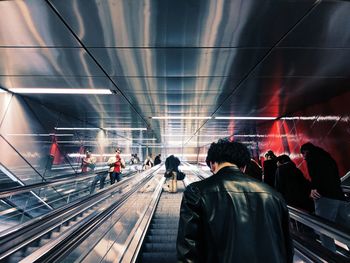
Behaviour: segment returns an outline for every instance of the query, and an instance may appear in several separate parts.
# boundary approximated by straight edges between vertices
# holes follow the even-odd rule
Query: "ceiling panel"
[[[328,99],[333,96],[336,96],[348,90],[350,82],[350,78],[307,77],[261,77],[259,78],[250,78],[243,82],[241,86],[229,97],[216,113],[217,116],[264,116],[268,117],[272,116],[281,116],[320,102]]]
[[[302,17],[316,0],[300,0],[290,1],[268,0],[263,1],[247,0],[202,1],[192,0],[133,1],[127,0],[88,0],[50,0],[86,46],[94,47],[148,47],[152,46],[193,47],[205,47],[272,46]],[[269,28],[270,30],[257,30],[260,28]]]
[[[139,120],[138,116],[128,102],[126,102],[124,98],[119,95],[112,94],[110,95],[78,95],[72,94],[68,95],[64,94],[27,94],[26,97],[34,99],[39,102],[52,108],[53,106],[56,110],[64,112],[72,116],[82,118],[86,118],[92,115],[93,117],[100,116],[101,118],[110,116],[109,112],[113,114],[112,116],[128,117],[132,117]]]
[[[10,47],[19,46],[45,47],[50,46],[75,47],[81,46],[58,17],[47,4],[45,1],[39,0],[27,0],[25,1],[0,1],[0,46],[12,46]]]
[[[231,91],[236,85],[240,79],[231,77],[217,77],[213,76],[199,77],[194,76],[190,77],[120,77],[112,77],[112,78],[121,90],[125,93],[136,94],[140,93],[173,94],[178,94],[199,93],[203,92],[208,93],[216,93],[224,91]]]
[[[255,76],[268,76],[272,77],[295,76],[331,77],[349,77],[350,57],[350,53],[349,49],[344,48],[275,48],[272,52],[255,70],[252,75]]]
[[[349,17],[350,11],[350,1],[322,1],[316,9],[301,23],[285,38],[279,46],[315,47],[342,48],[350,48],[350,29],[349,31],[350,23]]]
[[[0,48],[0,55],[1,59],[0,64],[0,75],[23,75],[28,76],[39,75],[50,76],[54,75],[63,76],[105,76],[105,74],[101,71],[93,60],[88,55],[85,50],[78,48],[30,48],[25,47],[21,48]]]
[[[246,74],[263,56],[267,51],[267,49],[244,48],[147,48],[143,49],[133,48],[125,48],[121,49],[115,48],[90,48],[89,50],[110,76],[133,77],[206,77],[210,76],[219,77],[229,77],[240,78]]]

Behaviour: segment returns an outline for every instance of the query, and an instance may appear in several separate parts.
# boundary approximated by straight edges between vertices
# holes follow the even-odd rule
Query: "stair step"
[[[173,235],[177,236],[178,231],[177,227],[176,229],[150,229],[149,234],[152,235]]]
[[[159,263],[157,262],[163,263],[165,262],[170,263],[177,262],[177,257],[176,253],[156,253],[150,252],[152,253],[147,252],[142,254],[141,261],[143,263],[149,263],[147,262],[154,263]]]
[[[176,244],[170,243],[172,244],[160,243],[146,243],[144,248],[144,252],[166,252],[171,252],[169,253],[176,251]]]

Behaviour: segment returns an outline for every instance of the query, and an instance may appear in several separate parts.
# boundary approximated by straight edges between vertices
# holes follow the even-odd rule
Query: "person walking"
[[[125,161],[120,157],[121,150],[117,148],[115,156],[110,157],[107,163],[109,167],[109,173],[111,185],[115,183],[115,181],[116,179],[118,183],[121,179],[121,173],[123,168],[125,168]]]
[[[346,222],[336,221],[339,212],[346,213],[350,213],[350,211],[344,211],[344,209],[349,210],[349,206],[345,202],[345,197],[341,187],[341,182],[336,161],[332,158],[330,154],[323,149],[309,142],[301,145],[300,151],[304,158],[307,164],[307,168],[311,179],[311,186],[310,197],[314,200],[315,208],[315,214],[333,222],[347,225],[349,227]],[[333,239],[324,235],[320,235],[321,243],[327,248],[334,252],[337,250]]]
[[[255,262],[284,263],[293,261],[293,247],[289,229],[289,215],[287,207],[281,195],[272,188],[261,182],[241,172],[251,159],[248,149],[243,144],[226,140],[220,140],[216,143],[212,143],[208,151],[206,161],[214,175],[201,181],[193,183],[187,187],[183,195],[180,211],[180,216],[177,243],[178,262],[199,262],[203,263],[240,262]]]

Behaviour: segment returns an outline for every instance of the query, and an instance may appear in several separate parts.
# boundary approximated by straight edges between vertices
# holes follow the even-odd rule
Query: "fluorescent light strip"
[[[277,117],[241,117],[243,116],[237,117],[229,117],[231,116],[226,117],[222,116],[217,116],[219,117],[215,117],[215,119],[228,120],[276,120]]]
[[[11,88],[8,90],[14,93],[29,94],[112,94],[111,90],[107,89],[73,89],[53,88]]]
[[[96,128],[90,127],[92,128],[80,127],[55,127],[55,130],[100,130],[100,128]]]
[[[188,119],[192,119],[196,120],[196,119],[200,120],[207,119],[211,119],[211,117],[203,117],[187,116],[154,116],[156,117],[152,117],[152,119],[170,119],[179,120],[177,119],[181,120],[184,119],[184,120]]]
[[[104,129],[110,131],[108,130],[121,131],[144,131],[148,129],[146,128],[102,128]]]
[[[132,139],[132,141],[154,141],[158,139],[155,138],[149,138],[151,139],[145,138],[141,138],[143,139]]]
[[[74,136],[74,134],[60,134],[50,133],[48,134],[6,134],[9,136],[20,136],[27,137],[28,136],[33,137],[31,136],[37,137],[54,136],[59,137],[70,136]]]
[[[116,131],[140,131],[147,130],[147,128],[100,128],[90,127],[92,128],[84,127],[55,127],[55,130],[99,130],[103,129],[109,131],[113,130]]]
[[[187,135],[183,134],[163,134],[160,136],[167,137],[189,137],[194,135],[192,134]]]

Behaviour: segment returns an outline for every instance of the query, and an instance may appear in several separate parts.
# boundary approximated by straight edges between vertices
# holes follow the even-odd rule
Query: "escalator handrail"
[[[17,251],[23,246],[22,243],[27,244],[35,240],[37,235],[44,235],[42,226],[48,227],[59,222],[62,224],[72,214],[76,213],[76,211],[80,209],[80,213],[90,206],[91,203],[97,203],[104,199],[106,196],[110,196],[111,193],[114,193],[129,183],[135,177],[133,176],[119,182],[112,187],[107,188],[87,197],[80,198],[75,201],[50,212],[41,217],[33,219],[23,224],[7,229],[0,233],[0,260]],[[152,171],[142,173],[138,178],[142,178],[147,176],[152,173]],[[139,182],[135,182],[137,185]]]
[[[291,234],[295,251],[302,255],[302,257],[305,257],[312,262],[336,263],[342,263],[349,262],[349,259],[343,256],[333,252],[330,250],[324,248],[321,244],[316,241],[309,240],[302,237],[298,234],[292,232]]]
[[[121,198],[110,207],[101,213],[92,218],[83,222],[78,223],[74,228],[67,231],[64,236],[58,238],[52,242],[47,244],[40,248],[32,254],[27,257],[26,260],[33,261],[39,260],[39,261],[43,260],[46,262],[50,262],[57,261],[57,259],[63,257],[72,250],[76,247],[77,243],[81,241],[83,238],[88,236],[95,231],[96,228],[100,225],[112,214],[121,207],[121,206],[131,195],[144,186],[147,182],[153,178],[153,174],[161,167],[154,167],[157,169],[151,169],[146,172],[141,180],[137,182],[133,188],[129,191],[124,194]]]
[[[126,179],[119,182],[115,184],[113,188],[109,187],[96,193],[95,194],[83,197],[72,202],[48,213],[40,217],[35,218],[20,225],[15,226],[0,232],[0,249],[4,242],[15,239],[16,238],[24,233],[26,233],[39,226],[47,222],[52,220],[56,220],[66,214],[72,211],[78,207],[84,207],[87,203],[92,201],[97,200],[110,192],[116,191],[122,187],[130,181],[134,177],[130,177]]]
[[[162,191],[162,187],[165,181],[164,176],[159,182],[159,183],[156,187],[147,209],[139,221],[139,225],[136,232],[132,234],[133,238],[132,239],[127,246],[119,262],[123,263],[125,262],[132,263],[136,262],[138,255],[143,243],[144,238],[145,238],[151,222],[156,210]]]
[[[295,220],[309,227],[314,229],[316,231],[326,235],[346,244],[350,244],[350,233],[349,229],[345,228],[323,218],[313,215],[311,215],[306,212],[300,210],[293,207],[288,206],[289,212],[290,217]]]
[[[95,172],[91,172],[79,175],[69,178],[59,179],[53,180],[49,180],[45,182],[38,183],[22,186],[15,187],[2,191],[0,191],[0,198],[4,198],[13,195],[25,192],[27,192],[34,189],[43,187],[44,186],[52,186],[70,182],[75,181],[82,181],[95,176],[109,172],[107,171],[109,170],[105,170],[103,171]]]
[[[342,188],[345,193],[350,193],[350,186],[345,185],[341,185]]]

